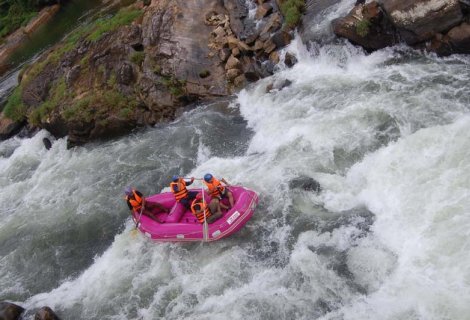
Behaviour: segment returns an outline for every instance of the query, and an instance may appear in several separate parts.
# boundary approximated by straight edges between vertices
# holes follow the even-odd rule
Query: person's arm
[[[185,180],[186,184],[186,186],[187,186],[191,185],[194,181],[194,179],[196,178],[192,177],[189,182]]]
[[[127,198],[126,202],[130,210],[132,210],[133,209],[131,204],[130,203],[130,202]]]
[[[220,181],[227,185],[227,186],[231,186],[230,185],[223,177]]]

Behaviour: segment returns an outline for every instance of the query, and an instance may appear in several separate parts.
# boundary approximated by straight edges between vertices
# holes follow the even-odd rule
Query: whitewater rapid
[[[470,72],[470,58],[462,56],[439,58],[399,46],[368,54],[344,42],[306,48],[296,39],[287,50],[294,51],[300,61],[291,69],[281,67],[274,75],[243,90],[235,99],[201,106],[187,112],[175,122],[136,132],[126,137],[67,150],[65,139],[54,140],[50,151],[45,150],[41,139],[50,135],[44,131],[31,138],[14,138],[0,143],[0,299],[16,302],[31,310],[48,304],[64,319],[348,319],[355,320],[374,319],[467,320],[470,313]],[[237,234],[212,244],[158,244],[130,231],[133,227],[121,192],[126,185],[134,185],[147,195],[166,190],[172,174],[200,177],[207,172],[258,191],[261,201],[251,221]],[[314,179],[321,184],[322,192],[306,191],[289,183],[300,177]]]

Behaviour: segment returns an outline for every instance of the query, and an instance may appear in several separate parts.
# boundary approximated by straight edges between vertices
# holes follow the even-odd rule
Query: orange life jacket
[[[214,197],[218,197],[222,195],[225,189],[225,188],[221,183],[220,181],[213,177],[212,180],[212,182],[208,182],[204,181],[204,182],[208,188],[208,190],[211,196]]]
[[[211,216],[211,213],[208,206],[207,207],[206,203],[201,200],[197,199],[196,199],[192,202],[191,209],[192,213],[194,214],[200,223],[204,223],[205,222],[203,221]],[[199,206],[201,208],[198,210],[196,210],[195,206]],[[205,219],[204,218],[204,213],[205,215]]]
[[[189,193],[186,187],[186,183],[184,179],[180,178],[177,182],[171,182],[170,185],[171,191],[173,192],[177,202],[178,202],[189,195],[187,194]],[[177,186],[178,191],[175,191],[174,187]]]
[[[135,191],[134,189],[132,190],[133,196],[127,196],[127,199],[133,208],[133,211],[140,212],[141,208],[142,208],[143,198],[138,195]]]

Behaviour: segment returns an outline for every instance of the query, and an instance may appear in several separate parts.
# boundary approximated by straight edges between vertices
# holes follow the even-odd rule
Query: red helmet
[[[202,199],[202,193],[198,193],[196,196],[196,199],[199,199],[197,200]]]

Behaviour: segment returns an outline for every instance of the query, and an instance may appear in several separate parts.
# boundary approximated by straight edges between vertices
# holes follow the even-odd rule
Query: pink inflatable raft
[[[234,207],[227,211],[223,211],[224,215],[220,218],[209,225],[205,231],[204,225],[199,222],[193,214],[182,205],[175,202],[175,196],[170,192],[153,195],[146,198],[148,203],[157,202],[168,208],[171,208],[171,213],[155,212],[161,224],[144,215],[140,216],[138,227],[143,234],[155,241],[214,241],[230,235],[238,231],[251,217],[258,202],[258,196],[254,191],[240,186],[229,186],[234,198]],[[139,218],[139,214],[134,212],[133,217],[134,222],[137,223]],[[210,203],[210,196],[205,192],[204,197],[206,202]],[[201,189],[188,189],[191,191],[201,191]],[[224,204],[229,200],[224,199]]]

